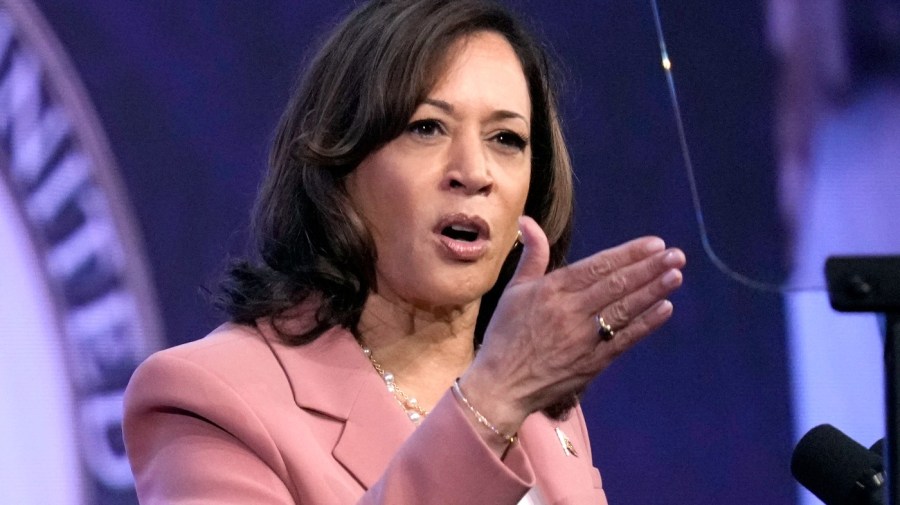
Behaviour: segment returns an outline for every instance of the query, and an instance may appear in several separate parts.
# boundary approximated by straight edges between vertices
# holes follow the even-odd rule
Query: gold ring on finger
[[[598,313],[595,317],[595,321],[598,327],[597,332],[599,337],[602,342],[607,342],[613,339],[615,335],[615,332],[612,328],[610,324],[606,322],[602,316]]]

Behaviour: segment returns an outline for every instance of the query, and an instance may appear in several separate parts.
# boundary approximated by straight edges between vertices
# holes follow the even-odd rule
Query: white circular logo
[[[123,503],[133,496],[133,483],[121,437],[122,394],[134,368],[163,342],[157,306],[141,244],[107,140],[78,77],[39,11],[27,0],[0,0],[0,259],[0,333],[4,341],[0,355],[0,477],[0,503]]]

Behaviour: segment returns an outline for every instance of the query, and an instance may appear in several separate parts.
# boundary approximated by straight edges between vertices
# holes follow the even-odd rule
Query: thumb
[[[541,228],[530,216],[519,216],[518,223],[519,229],[522,234],[523,250],[515,272],[508,285],[514,285],[542,277],[546,272],[549,261],[549,245],[547,237]]]

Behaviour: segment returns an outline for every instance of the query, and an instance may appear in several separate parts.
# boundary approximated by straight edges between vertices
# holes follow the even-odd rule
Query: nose
[[[449,156],[445,178],[445,185],[448,189],[469,195],[488,194],[493,190],[494,181],[491,169],[489,155],[484,144],[478,135],[473,134],[454,138],[449,149]]]

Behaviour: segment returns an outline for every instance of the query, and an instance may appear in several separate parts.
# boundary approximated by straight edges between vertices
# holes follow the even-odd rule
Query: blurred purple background
[[[658,51],[650,3],[600,0],[541,1],[521,0],[506,2],[530,21],[550,46],[567,77],[562,102],[564,127],[576,168],[577,214],[572,260],[643,234],[656,234],[686,251],[685,287],[674,297],[675,317],[663,330],[621,358],[593,384],[584,402],[594,453],[611,504],[794,504],[798,496],[788,468],[794,435],[789,349],[782,297],[746,289],[721,275],[702,253]],[[326,0],[238,2],[146,2],[42,0],[37,3],[79,73],[107,134],[145,246],[168,346],[200,338],[224,319],[211,308],[204,292],[214,290],[227,258],[245,254],[249,212],[264,169],[270,137],[296,76],[316,42],[355,2]],[[769,282],[783,282],[790,273],[790,232],[779,210],[778,96],[779,64],[768,40],[766,3],[709,1],[662,2],[661,11],[711,240],[720,257],[741,273]],[[96,503],[133,503],[130,492],[94,494]]]

